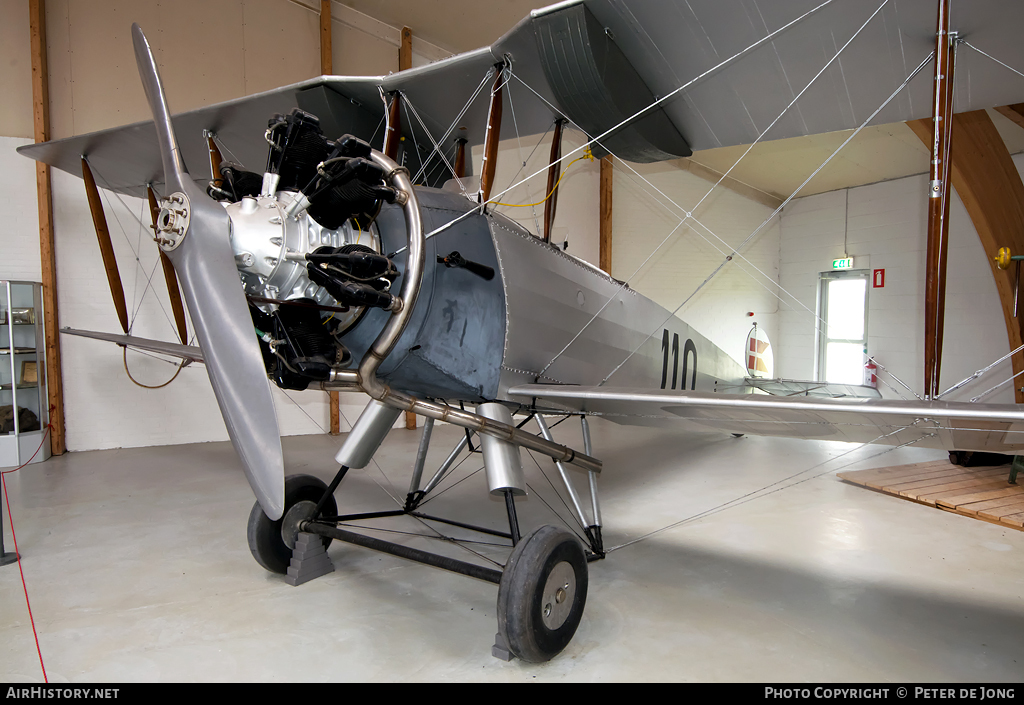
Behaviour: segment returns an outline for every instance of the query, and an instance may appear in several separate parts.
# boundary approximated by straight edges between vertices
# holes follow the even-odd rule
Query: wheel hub
[[[304,500],[296,503],[287,510],[282,520],[281,529],[281,536],[284,543],[289,549],[294,549],[297,537],[300,530],[300,526],[305,522],[313,518],[313,514],[316,508],[316,503],[308,500]]]
[[[576,585],[575,573],[570,563],[563,561],[556,564],[548,576],[542,592],[541,609],[541,616],[544,626],[551,630],[556,630],[564,624],[570,613],[574,602]]]

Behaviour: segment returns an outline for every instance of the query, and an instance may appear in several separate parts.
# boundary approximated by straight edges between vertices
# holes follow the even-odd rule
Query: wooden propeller
[[[124,333],[128,334],[128,317],[124,292],[99,193],[93,175],[86,159],[82,156],[82,171],[90,209],[114,306]]]
[[[179,288],[177,277],[172,263],[164,251],[159,250],[160,258],[172,311],[180,341],[183,345],[187,345],[187,329],[183,303]],[[151,187],[147,184],[147,196],[155,233],[159,209],[155,193]]]

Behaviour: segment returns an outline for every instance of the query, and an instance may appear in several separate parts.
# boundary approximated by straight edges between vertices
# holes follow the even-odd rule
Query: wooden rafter
[[[993,262],[999,248],[1006,246],[1015,254],[1024,252],[1024,184],[1001,137],[985,110],[954,114],[951,159],[952,184],[970,215],[990,264],[1002,306],[1010,350],[1016,349],[1024,340],[1023,315],[1014,318],[1014,283],[1012,271],[999,270]],[[932,120],[926,119],[906,123],[927,146],[932,143]],[[1018,353],[1011,358],[1014,374],[1024,370],[1024,353]],[[1021,382],[1014,384],[1016,403],[1024,403]]]
[[[1022,128],[1024,128],[1024,103],[998,107],[995,110],[1012,121]]]

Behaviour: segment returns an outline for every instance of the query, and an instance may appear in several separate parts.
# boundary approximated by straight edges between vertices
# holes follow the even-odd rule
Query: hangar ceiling
[[[341,0],[343,4],[396,27],[409,26],[417,36],[455,52],[469,51],[494,42],[535,8],[548,4],[545,0],[490,0],[486,12],[481,12],[478,0]],[[921,143],[904,123],[867,127],[800,192],[802,196],[884,181],[928,172],[928,155]],[[787,198],[850,134],[845,131],[757,144],[729,176],[774,199]],[[746,150],[746,145],[695,152],[689,160],[700,166],[704,175],[726,172]],[[1024,131],[995,111],[988,111],[1012,155],[1024,151]],[[677,160],[684,169],[686,160]]]

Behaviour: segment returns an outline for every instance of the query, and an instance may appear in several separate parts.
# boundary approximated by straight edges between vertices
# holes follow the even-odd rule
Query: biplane
[[[941,401],[934,389],[916,402],[846,395],[755,395],[745,367],[668,310],[550,241],[559,170],[576,152],[562,153],[556,136],[547,173],[545,229],[537,234],[495,211],[494,162],[509,81],[525,86],[536,100],[515,115],[519,132],[533,135],[570,124],[584,133],[593,155],[646,163],[688,156],[695,150],[757,142],[932,117],[937,128],[929,200],[940,219],[949,194],[947,137],[954,85],[960,111],[1021,103],[1024,85],[991,78],[990,59],[1024,66],[1017,33],[1024,24],[1024,6],[1010,0],[977,0],[950,8],[948,0],[696,0],[684,3],[619,0],[571,0],[534,11],[493,45],[380,78],[327,76],[172,116],[149,44],[139,26],[132,27],[135,52],[153,121],[20,148],[22,154],[92,181],[91,168],[102,172],[110,190],[151,199],[156,243],[165,257],[172,299],[180,286],[199,344],[179,343],[144,340],[126,335],[77,332],[205,364],[229,434],[257,499],[247,524],[250,550],[265,569],[286,574],[301,535],[358,544],[499,584],[497,655],[544,662],[558,654],[576,633],[587,597],[587,562],[604,557],[597,483],[602,464],[592,453],[587,418],[722,433],[771,435],[1010,454],[1024,447],[1024,414],[1014,406]],[[489,492],[505,499],[511,555],[501,571],[344,530],[339,523],[386,514],[413,514],[475,436],[480,442]],[[334,458],[341,468],[329,485],[307,474],[287,477],[269,381],[285,389],[355,390],[372,398]],[[333,494],[348,471],[366,467],[402,411],[426,419],[404,509],[339,517]],[[525,448],[554,460],[588,541],[552,525],[520,532],[514,499],[526,492],[519,449]],[[423,482],[424,460],[436,420],[464,427],[466,434],[431,480]],[[578,416],[583,444],[576,449],[554,441],[546,416]],[[467,146],[484,145],[478,176],[465,157]],[[979,51],[960,52],[955,80],[947,80],[955,48],[966,41]],[[590,506],[577,491],[570,470],[585,472]],[[216,144],[230,144],[234,162],[223,161]],[[741,244],[720,265],[743,256]]]

